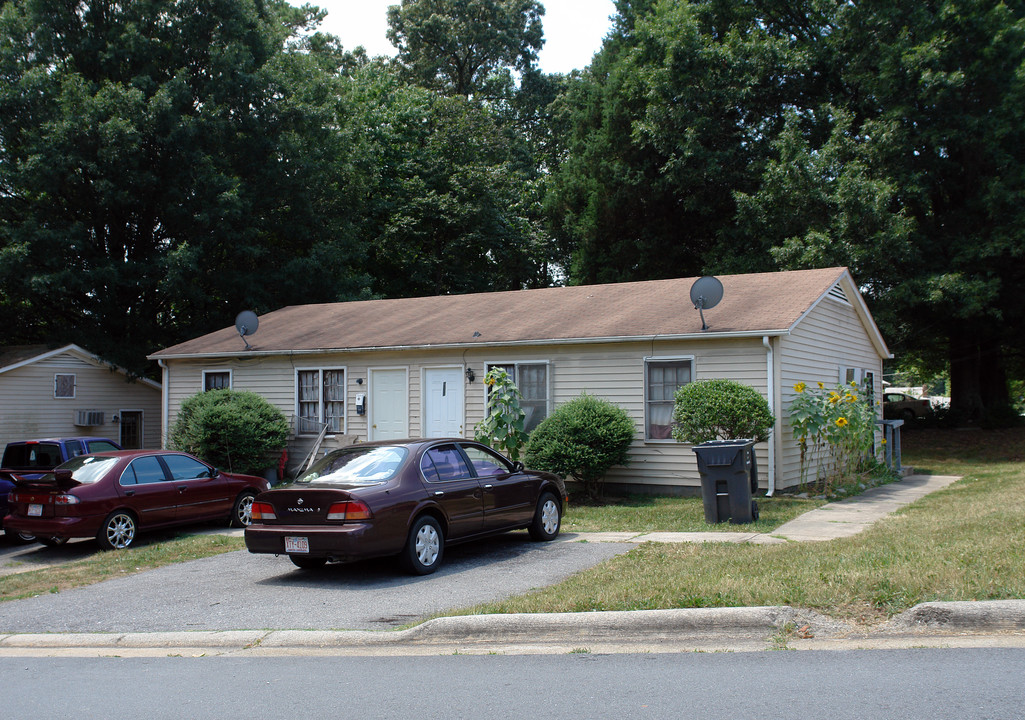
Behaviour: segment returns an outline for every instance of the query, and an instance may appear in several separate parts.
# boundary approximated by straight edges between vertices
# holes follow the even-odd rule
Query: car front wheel
[[[409,532],[405,549],[402,558],[404,564],[409,571],[418,575],[425,575],[435,572],[442,562],[444,550],[444,538],[439,522],[433,517],[428,515],[418,519]]]
[[[230,526],[236,528],[244,528],[251,524],[252,514],[252,506],[255,495],[252,491],[245,491],[239,495],[234,504],[230,520]]]
[[[129,547],[134,540],[136,532],[136,520],[130,513],[123,511],[115,511],[106,518],[97,535],[97,542],[103,550],[123,549]]]
[[[540,497],[529,532],[532,539],[539,541],[552,541],[558,536],[561,525],[561,512],[557,497],[547,492]]]

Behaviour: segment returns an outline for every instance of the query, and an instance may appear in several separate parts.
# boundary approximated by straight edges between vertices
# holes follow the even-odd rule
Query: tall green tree
[[[780,155],[768,170],[745,219],[758,219],[745,229],[771,242],[774,258],[786,268],[840,263],[852,266],[896,352],[935,372],[949,367],[953,409],[959,416],[980,421],[1008,404],[1007,372],[1025,375],[1025,343],[1017,329],[1025,322],[1025,305],[1017,292],[1025,278],[1025,217],[1020,203],[1025,187],[1025,4],[950,0],[927,4],[872,1],[838,7],[825,42],[835,61],[814,123],[794,120],[775,143]]]
[[[359,150],[358,157],[368,194],[360,234],[367,240],[373,292],[386,297],[402,297],[521,288],[549,284],[544,242],[530,217],[529,196],[523,193],[531,174],[517,156],[509,135],[489,110],[461,97],[448,97],[426,89],[404,84],[391,69],[371,64],[343,84],[342,101],[349,110],[341,130]]]
[[[841,264],[851,266],[894,350],[928,366],[950,365],[953,411],[979,420],[1007,402],[1006,373],[1025,374],[1020,327],[1025,306],[1016,295],[1025,271],[1021,202],[1025,169],[1025,64],[1025,4],[962,0],[837,3],[830,0],[775,2],[704,0],[619,0],[617,26],[590,68],[568,90],[567,156],[555,174],[546,203],[572,283]]]
[[[77,342],[123,366],[143,372],[146,352],[196,333],[227,325],[240,308],[268,309],[289,301],[351,297],[366,282],[352,271],[360,252],[344,239],[356,208],[345,206],[346,170],[336,151],[342,139],[332,132],[336,78],[349,59],[331,39],[309,34],[321,17],[313,8],[296,9],[282,0],[149,0],[70,3],[59,0],[9,0],[0,11],[0,312],[15,331],[8,340]]]
[[[801,52],[794,28],[767,21],[760,3],[618,0],[618,21],[598,56],[583,75],[571,84],[565,103],[571,108],[566,139],[567,155],[552,183],[547,205],[573,282],[602,282],[698,274],[711,256],[722,251],[747,258],[748,240],[730,233],[735,207],[734,193],[755,191],[776,130],[783,125],[784,109],[799,102],[810,82],[809,59]]]
[[[465,97],[480,94],[492,74],[504,68],[524,72],[532,67],[543,44],[542,18],[545,7],[537,0],[402,0],[388,9],[388,38],[399,51],[397,61],[411,79],[422,86]]]

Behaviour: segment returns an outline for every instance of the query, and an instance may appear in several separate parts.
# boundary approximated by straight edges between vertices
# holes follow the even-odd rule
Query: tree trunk
[[[1003,366],[1002,350],[998,334],[984,324],[965,320],[955,320],[950,327],[949,358],[950,365],[951,411],[960,421],[975,423],[984,419],[987,413],[1009,403],[1010,398]]]

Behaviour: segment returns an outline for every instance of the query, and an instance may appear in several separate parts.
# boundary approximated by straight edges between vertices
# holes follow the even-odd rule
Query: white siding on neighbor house
[[[800,382],[815,388],[820,381],[827,388],[835,388],[840,382],[840,367],[852,367],[876,372],[874,405],[878,411],[882,388],[882,360],[872,343],[854,307],[827,294],[808,314],[789,335],[780,338],[780,385],[784,418],[788,415],[791,402],[796,393],[794,386]],[[781,488],[797,485],[802,482],[800,450],[788,423],[785,423],[781,439],[780,474],[777,479],[777,486]],[[809,468],[807,480],[814,480],[818,459],[809,453],[806,463]]]
[[[143,411],[143,446],[149,448],[160,447],[161,390],[141,382],[131,381],[123,373],[90,363],[71,353],[62,353],[57,355],[17,367],[0,374],[0,451],[8,442],[45,437],[101,436],[120,441],[120,427],[114,420],[115,415],[127,410]],[[58,374],[75,374],[75,398],[54,398],[54,377]],[[102,411],[104,424],[90,427],[75,426],[77,410]]]

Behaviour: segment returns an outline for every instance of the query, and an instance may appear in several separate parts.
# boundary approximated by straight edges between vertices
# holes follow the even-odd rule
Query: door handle
[[[124,492],[126,496],[134,496],[135,492],[134,490],[128,490]]]
[[[493,488],[494,487],[490,484],[483,485],[485,490],[489,490]]]
[[[184,492],[188,489],[188,485],[178,485],[177,488],[179,492]]]
[[[444,496],[445,493],[442,491],[435,491],[434,494],[435,497],[440,497]]]

